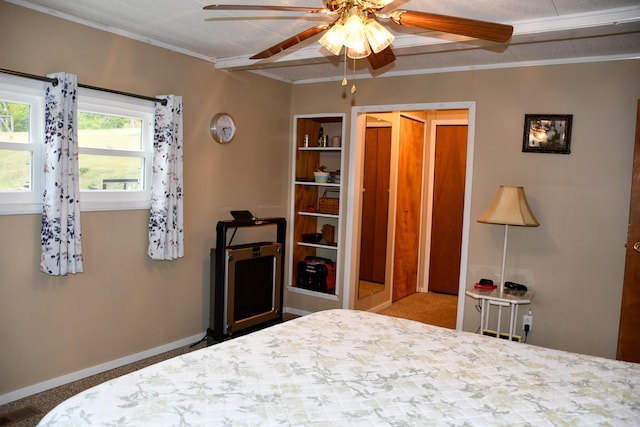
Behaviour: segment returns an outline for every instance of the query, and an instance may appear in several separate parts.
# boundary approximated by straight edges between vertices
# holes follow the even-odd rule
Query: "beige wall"
[[[0,1],[0,38],[3,42],[1,67],[40,75],[60,71],[77,74],[80,83],[148,95],[172,93],[183,96],[184,112],[185,258],[172,262],[151,261],[146,255],[147,239],[147,211],[81,213],[85,273],[63,277],[49,277],[38,271],[40,215],[0,216],[0,395],[53,378],[202,333],[208,325],[209,267],[209,248],[215,245],[215,228],[217,221],[230,218],[229,209],[248,209],[261,217],[286,215],[291,86],[249,73],[216,72],[210,63],[34,12]],[[218,111],[231,112],[238,125],[238,134],[231,144],[224,146],[214,142],[208,132],[210,118]]]
[[[294,86],[292,113],[325,112],[346,112],[349,120],[352,106],[474,101],[476,105],[475,154],[474,158],[468,272],[467,284],[471,285],[484,276],[499,280],[504,229],[500,227],[474,222],[487,208],[500,184],[524,186],[531,206],[541,224],[538,228],[510,228],[506,279],[527,284],[536,294],[532,304],[534,324],[528,343],[614,358],[616,350],[628,215],[636,107],[640,94],[640,61],[631,61],[465,72],[357,81],[357,94],[342,99],[343,89],[338,82]],[[569,155],[521,153],[524,113],[574,114],[572,151]],[[466,299],[464,329],[475,332],[479,325],[479,316],[474,307],[476,300]]]
[[[615,356],[626,237],[636,102],[640,95],[640,61],[632,61],[454,73],[357,81],[358,93],[344,97],[340,82],[291,86],[248,73],[216,72],[209,63],[0,2],[0,38],[3,42],[2,67],[37,74],[64,71],[77,74],[81,83],[150,95],[172,93],[184,96],[186,257],[174,262],[152,262],[146,255],[146,211],[90,212],[82,214],[86,273],[55,279],[38,272],[40,215],[0,216],[0,341],[0,395],[76,371],[200,333],[208,324],[209,248],[214,245],[216,221],[227,218],[231,208],[248,208],[259,216],[283,216],[287,214],[291,119],[292,114],[345,112],[349,122],[352,105],[476,101],[475,151],[471,217],[475,220],[489,204],[499,184],[524,185],[532,207],[542,225],[535,229],[511,229],[508,262],[512,280],[525,282],[537,293],[533,304],[534,328],[529,343],[610,357]],[[520,152],[524,113],[565,113],[574,115],[572,155],[526,154]],[[470,230],[469,283],[489,274],[499,274],[503,229],[473,222]],[[226,147],[214,143],[208,134],[208,121],[218,110],[233,113],[240,128],[235,141]],[[474,331],[478,325],[478,315],[468,299],[464,329]]]

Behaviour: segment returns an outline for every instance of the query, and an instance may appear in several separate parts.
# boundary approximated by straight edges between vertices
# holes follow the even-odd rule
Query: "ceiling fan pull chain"
[[[356,61],[355,57],[353,60],[353,82],[354,82],[351,88],[351,93],[353,94],[355,93],[357,89],[355,83],[356,62]]]
[[[342,85],[343,87],[347,85],[348,81],[347,80],[347,49],[345,46],[344,51],[344,67]]]

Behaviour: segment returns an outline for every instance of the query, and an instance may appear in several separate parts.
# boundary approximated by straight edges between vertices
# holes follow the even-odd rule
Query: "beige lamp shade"
[[[536,227],[540,225],[532,212],[528,204],[523,187],[505,186],[501,185],[493,201],[487,210],[477,221],[481,223],[498,224],[519,226]]]

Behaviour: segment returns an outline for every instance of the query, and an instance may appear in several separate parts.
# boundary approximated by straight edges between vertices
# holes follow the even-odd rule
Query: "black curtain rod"
[[[78,87],[106,92],[116,94],[123,95],[136,98],[154,102],[158,102],[164,105],[168,104],[166,99],[160,99],[152,97],[125,92],[109,89],[102,88],[94,86],[78,83]],[[48,78],[50,77],[36,75],[0,68],[0,72],[13,75],[37,80],[46,82],[51,83],[55,86],[59,83],[57,78]]]

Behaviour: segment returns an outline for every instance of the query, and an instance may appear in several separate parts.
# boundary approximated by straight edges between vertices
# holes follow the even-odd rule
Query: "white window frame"
[[[143,185],[142,190],[80,190],[80,205],[82,211],[125,210],[150,209],[150,195],[153,147],[154,111],[154,106],[153,102],[117,94],[82,88],[78,90],[78,111],[130,117],[142,120],[141,133],[142,146],[140,151],[109,149],[79,148],[79,154],[92,154],[141,158],[144,162]]]
[[[80,211],[142,210],[150,208],[152,159],[153,153],[154,102],[127,96],[83,88],[78,88],[78,111],[85,111],[131,117],[142,120],[142,151],[115,150],[79,148],[79,153],[90,154],[103,154],[142,158],[144,163],[143,186],[142,190],[112,190],[80,191]],[[42,194],[44,186],[44,98],[46,83],[38,80],[7,75],[0,73],[0,97],[9,101],[30,104],[30,143],[0,143],[1,148],[32,151],[31,191],[0,191],[0,215],[42,213]]]
[[[44,124],[44,99],[45,83],[37,80],[0,75],[0,98],[12,102],[30,104],[29,132],[30,142],[22,143],[0,142],[0,148],[5,149],[31,152],[32,157],[31,182],[31,189],[27,191],[0,191],[0,215],[5,214],[41,213],[42,209],[42,194],[44,182],[43,178],[42,167],[44,161],[43,152]]]

